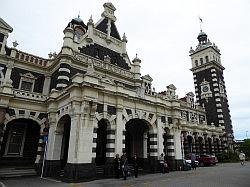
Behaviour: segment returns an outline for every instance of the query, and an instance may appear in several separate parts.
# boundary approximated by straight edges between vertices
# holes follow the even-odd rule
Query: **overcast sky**
[[[155,87],[157,92],[165,90],[167,85],[174,84],[177,88],[177,93],[181,98],[190,91],[194,92],[193,78],[190,70],[191,66],[191,61],[188,52],[191,46],[195,47],[198,43],[197,38],[200,28],[198,16],[203,19],[202,29],[206,32],[210,41],[215,43],[221,51],[222,64],[225,68],[224,75],[233,124],[235,139],[243,139],[250,136],[250,85],[248,81],[250,72],[250,36],[250,0],[244,0],[166,0],[110,0],[116,8],[115,15],[117,18],[116,25],[121,36],[125,32],[128,40],[127,47],[128,54],[131,60],[134,58],[136,53],[142,61],[141,66],[142,75],[149,74],[153,79],[153,87]],[[63,30],[71,19],[77,17],[80,11],[80,16],[86,24],[91,14],[95,23],[100,19],[103,11],[103,4],[109,0],[99,0],[1,0],[0,15],[7,23],[13,27],[13,31],[9,37],[7,45],[12,46],[12,41],[17,40],[19,44],[18,49],[30,53],[47,58],[49,52],[59,52],[61,48],[63,40]]]

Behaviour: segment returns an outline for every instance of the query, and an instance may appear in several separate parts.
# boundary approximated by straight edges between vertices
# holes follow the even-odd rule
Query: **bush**
[[[239,160],[238,154],[234,152],[228,151],[230,152],[225,152],[224,150],[224,152],[217,154],[217,158],[219,162],[238,162]]]

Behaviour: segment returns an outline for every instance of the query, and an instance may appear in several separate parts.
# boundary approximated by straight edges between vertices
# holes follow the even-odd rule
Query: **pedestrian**
[[[114,161],[114,166],[115,178],[119,178],[120,170],[120,161],[119,154],[116,154]]]
[[[159,158],[160,169],[162,173],[165,173],[164,168],[164,155],[162,152]]]
[[[122,166],[123,179],[126,180],[128,173],[128,169],[129,169],[128,165],[128,161],[126,155],[123,155]]]
[[[169,169],[166,159],[164,162],[164,173],[167,172],[165,173],[169,173]]]
[[[133,158],[133,165],[135,178],[139,177],[138,176],[138,159],[136,153]]]
[[[195,163],[196,159],[196,155],[192,153],[191,156],[191,166],[193,170],[196,170],[196,164]]]
[[[241,165],[244,165],[245,159],[245,155],[242,150],[239,155],[239,158],[241,162]]]

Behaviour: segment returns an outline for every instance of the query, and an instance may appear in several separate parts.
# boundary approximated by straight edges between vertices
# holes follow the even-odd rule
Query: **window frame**
[[[33,92],[35,84],[35,80],[38,79],[30,73],[25,73],[27,74],[20,74],[21,77],[19,85],[19,89],[25,91],[29,92]],[[31,87],[31,89],[30,90],[26,90],[22,89],[22,86],[23,82],[27,82],[32,84]]]
[[[11,153],[8,152],[10,144],[10,141],[13,134],[13,124],[10,128],[7,141],[6,143],[4,155],[2,156],[7,157],[23,157],[23,153],[25,142],[26,136],[27,124],[25,124],[23,133],[22,134],[22,141],[20,147],[19,154]]]

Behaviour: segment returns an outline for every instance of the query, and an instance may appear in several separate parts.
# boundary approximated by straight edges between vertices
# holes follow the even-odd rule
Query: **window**
[[[22,156],[23,152],[25,136],[26,129],[26,125],[21,124],[19,125],[11,126],[9,133],[7,144],[6,143],[5,155]]]
[[[31,74],[32,73],[27,73],[25,74],[20,74],[21,78],[19,86],[19,89],[26,91],[33,92],[34,87],[35,83],[35,80],[38,79]]]
[[[198,64],[198,60],[195,60],[195,65],[197,68]]]
[[[203,62],[203,58],[200,58],[200,63],[202,66]]]
[[[21,86],[21,88],[19,89],[27,91],[32,91],[32,87],[33,83],[32,82],[22,81]]]
[[[209,60],[208,56],[205,57],[206,63],[210,62],[209,61]]]

